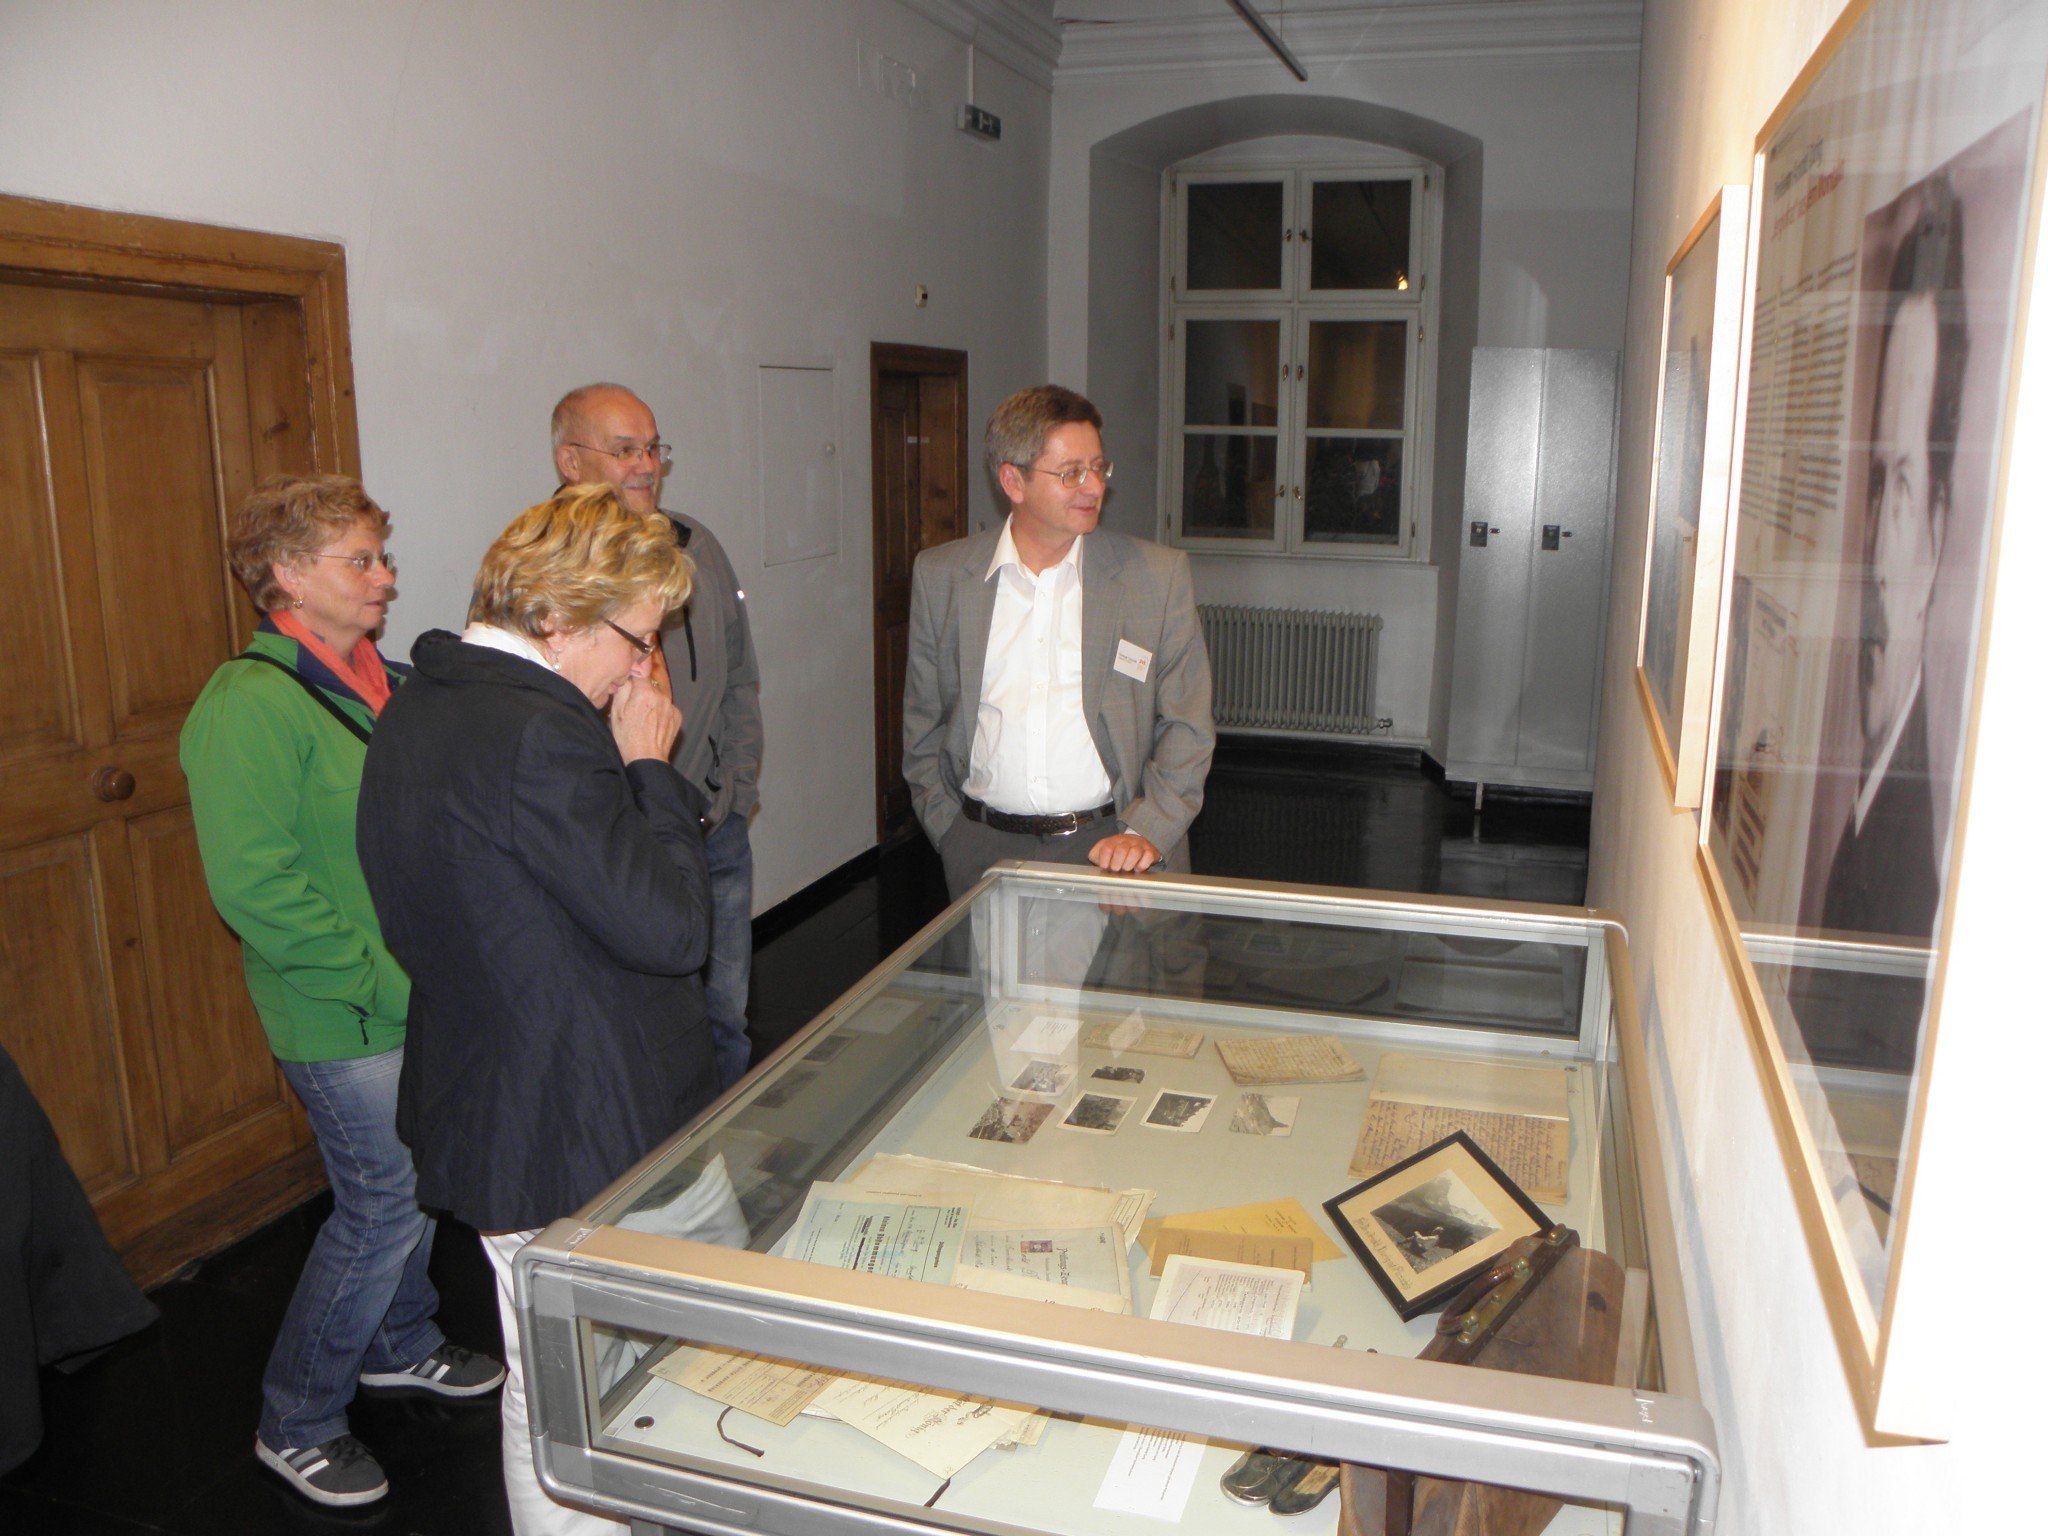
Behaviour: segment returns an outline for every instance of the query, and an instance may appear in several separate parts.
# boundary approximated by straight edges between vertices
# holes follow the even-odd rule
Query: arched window
[[[1428,425],[1434,421],[1436,258],[1440,228],[1440,174],[1413,155],[1353,148],[1348,156],[1263,164],[1204,156],[1168,171],[1168,317],[1162,413],[1170,536],[1190,550],[1304,557],[1427,559]]]

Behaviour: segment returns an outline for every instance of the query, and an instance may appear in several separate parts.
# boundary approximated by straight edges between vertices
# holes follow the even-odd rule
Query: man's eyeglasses
[[[315,552],[313,558],[341,560],[349,564],[360,575],[367,575],[374,565],[381,565],[385,571],[395,575],[398,567],[395,556],[387,552],[371,554],[367,552],[351,555]]]
[[[652,458],[664,471],[673,465],[672,446],[657,439],[643,445],[630,445],[615,449],[608,449],[585,443],[571,442],[567,444],[623,462],[627,462],[643,457]]]
[[[643,639],[608,619],[603,622],[637,651],[642,657],[651,656],[656,647],[655,642]]]
[[[1021,466],[1029,473],[1047,474],[1058,479],[1063,487],[1069,490],[1079,489],[1084,483],[1088,476],[1093,475],[1106,487],[1112,478],[1114,466],[1112,461],[1104,459],[1088,464],[1071,464],[1058,469],[1041,468],[1034,466]]]

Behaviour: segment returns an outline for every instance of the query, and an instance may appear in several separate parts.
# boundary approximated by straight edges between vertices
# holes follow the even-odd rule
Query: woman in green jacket
[[[434,1224],[414,1202],[414,1165],[394,1126],[409,982],[384,945],[356,856],[355,820],[365,744],[401,672],[373,644],[395,592],[395,566],[384,547],[390,520],[355,480],[328,474],[267,480],[236,513],[230,528],[230,560],[263,617],[248,651],[218,669],[190,710],[179,743],[210,894],[242,945],[245,977],[272,1051],[306,1109],[333,1188],[336,1206],[316,1237],[267,1364],[255,1454],[304,1496],[327,1505],[366,1505],[389,1490],[379,1464],[349,1432],[346,1411],[359,1383],[474,1398],[503,1379],[499,1363],[447,1342],[434,1320],[439,1300],[427,1274]]]

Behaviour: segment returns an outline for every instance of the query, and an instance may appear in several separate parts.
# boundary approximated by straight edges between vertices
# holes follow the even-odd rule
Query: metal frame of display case
[[[1626,1511],[1628,1536],[1687,1536],[1712,1530],[1720,1477],[1714,1430],[1698,1391],[1666,1171],[1650,1119],[1653,1097],[1623,931],[1609,915],[1585,909],[1400,896],[1237,880],[1144,877],[1146,894],[1232,892],[1300,911],[1332,906],[1505,938],[1551,940],[1567,925],[1588,950],[1587,992],[1577,1047],[1618,1061],[1636,1128],[1607,1176],[1628,1179],[1650,1277],[1661,1390],[1560,1380],[1192,1328],[885,1278],[598,1224],[595,1212],[654,1181],[673,1149],[705,1120],[798,1057],[805,1045],[907,966],[924,945],[996,879],[1131,887],[1130,877],[1098,876],[1071,867],[1007,864],[989,876],[784,1046],[765,1066],[579,1214],[549,1226],[515,1260],[516,1285],[540,1480],[554,1493],[651,1527],[796,1536],[1030,1529],[888,1501],[842,1502],[762,1469],[743,1480],[680,1464],[642,1446],[628,1454],[596,1444],[597,1365],[578,1344],[579,1322],[606,1325],[1118,1421],[1519,1488]],[[1612,1017],[1614,1039],[1589,1038],[1590,1018]]]

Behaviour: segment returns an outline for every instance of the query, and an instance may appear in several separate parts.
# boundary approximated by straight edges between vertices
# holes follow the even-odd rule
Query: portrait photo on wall
[[[1725,918],[1738,932],[1812,1167],[1873,1308],[1886,1282],[1892,1196],[1925,1047],[1931,983],[1954,853],[2019,313],[2019,289],[2048,54],[2048,16],[1976,0],[1933,11],[1910,0],[1872,0],[1837,39],[1760,139],[1746,393],[1705,849]]]

